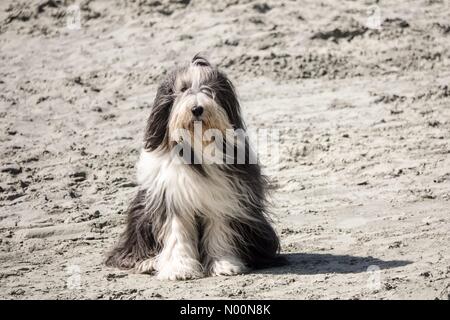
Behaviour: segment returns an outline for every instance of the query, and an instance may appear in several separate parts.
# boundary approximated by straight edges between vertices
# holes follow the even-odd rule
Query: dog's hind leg
[[[135,270],[137,273],[150,274],[155,271],[155,258],[154,257],[138,262],[135,266]]]
[[[145,190],[140,190],[130,205],[127,211],[127,225],[126,229],[121,236],[119,243],[116,246],[109,254],[106,261],[106,265],[123,269],[132,269],[140,262],[155,256],[156,252],[156,245],[155,238],[152,232],[152,222],[147,213],[145,203]]]

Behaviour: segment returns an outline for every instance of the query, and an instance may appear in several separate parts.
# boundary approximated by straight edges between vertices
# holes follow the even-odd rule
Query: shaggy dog
[[[213,66],[202,56],[196,55],[190,63],[168,74],[158,89],[147,125],[142,152],[137,167],[139,190],[128,209],[127,227],[115,249],[108,256],[106,265],[126,269],[133,269],[142,273],[155,273],[159,279],[181,280],[211,275],[233,275],[243,273],[251,269],[277,265],[283,260],[278,255],[280,246],[278,237],[270,223],[266,211],[266,179],[262,174],[245,134],[245,127],[235,89],[226,75]]]

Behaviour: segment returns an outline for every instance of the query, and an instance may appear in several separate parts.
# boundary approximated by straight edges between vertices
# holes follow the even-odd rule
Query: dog
[[[147,124],[144,139],[144,146],[137,165],[138,192],[127,211],[127,226],[117,245],[108,255],[106,265],[126,269],[134,269],[137,273],[155,273],[158,279],[183,280],[211,276],[242,274],[254,269],[282,264],[279,238],[267,213],[267,179],[261,172],[260,165],[255,161],[249,140],[245,135],[245,126],[234,86],[226,75],[201,55],[197,53],[190,62],[169,72],[158,88]],[[195,149],[195,137],[201,136],[200,151]],[[204,149],[211,145],[215,147],[206,157]],[[212,157],[219,161],[201,162]],[[214,132],[204,139],[209,130]],[[196,134],[196,126],[201,126]]]

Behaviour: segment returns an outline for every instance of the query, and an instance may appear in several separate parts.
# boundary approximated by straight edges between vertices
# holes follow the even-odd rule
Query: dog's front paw
[[[187,264],[177,263],[173,263],[169,265],[164,265],[158,268],[157,279],[162,280],[186,280],[199,278],[203,277],[203,274],[200,263],[196,262],[195,263]]]
[[[217,259],[213,261],[210,267],[210,274],[213,276],[218,276],[222,275],[227,276],[235,275],[244,273],[248,271],[247,267],[237,258],[230,257],[232,258],[227,258]]]

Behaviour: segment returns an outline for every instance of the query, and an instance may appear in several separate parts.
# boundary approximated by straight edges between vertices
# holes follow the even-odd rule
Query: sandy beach
[[[450,299],[450,3],[445,0],[316,1],[188,0],[82,1],[49,0],[43,1],[0,1],[0,299],[410,299]],[[125,226],[125,211],[137,188],[135,169],[142,143],[145,126],[159,82],[173,67],[188,61],[196,52],[203,52],[235,83],[248,129],[276,130],[279,134],[277,164],[262,165],[270,180],[272,215],[289,265],[231,277],[211,277],[188,281],[158,281],[156,277],[108,268],[102,263]]]

